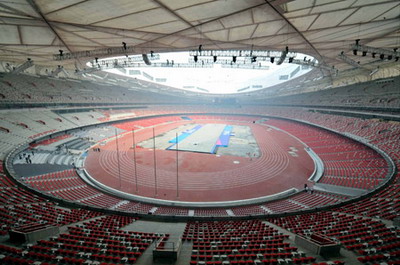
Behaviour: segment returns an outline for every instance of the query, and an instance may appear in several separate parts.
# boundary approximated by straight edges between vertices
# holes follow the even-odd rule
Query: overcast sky
[[[180,63],[187,63],[194,58],[187,52],[181,52],[177,53],[168,53],[160,54],[160,60],[152,60],[153,63],[165,63],[174,61],[174,67],[151,67],[129,68],[128,70],[140,70],[140,75],[134,75],[130,77],[151,81],[144,73],[156,79],[166,79],[166,82],[160,82],[160,84],[166,85],[178,88],[191,87],[185,89],[198,92],[205,92],[197,88],[208,90],[211,93],[235,93],[239,90],[250,86],[245,92],[273,86],[286,80],[279,80],[281,75],[290,75],[300,65],[284,63],[281,65],[272,64],[268,61],[257,61],[254,65],[259,65],[268,66],[269,70],[263,69],[264,70],[241,69],[222,68],[221,64],[215,63],[212,68],[181,68],[175,67]],[[306,70],[300,70],[293,78],[306,73],[311,69]],[[121,74],[118,70],[112,69],[111,72]],[[304,54],[298,54],[297,58],[304,58]]]

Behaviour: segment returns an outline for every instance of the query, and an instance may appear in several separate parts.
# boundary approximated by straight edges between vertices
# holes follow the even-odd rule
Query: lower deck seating
[[[283,263],[308,264],[314,262],[316,258],[305,256],[303,252],[298,252],[297,247],[294,247],[285,241],[289,236],[282,233],[258,220],[249,220],[245,221],[200,222],[191,222],[187,223],[182,239],[193,242],[193,247],[190,264],[194,265],[199,264],[279,264]]]
[[[190,207],[176,208],[178,207],[161,206],[161,207],[149,204],[145,204],[121,199],[101,192],[87,185],[76,173],[72,168],[64,171],[50,173],[42,175],[23,178],[24,182],[39,190],[63,199],[82,203],[103,208],[117,209],[123,211],[144,213],[146,214],[153,210],[153,214],[168,215],[189,215]],[[280,213],[290,211],[294,211],[334,204],[343,201],[347,197],[318,191],[302,192],[288,198],[258,205],[227,208],[195,209],[192,210],[194,216],[227,216],[252,215],[274,213]]]
[[[309,236],[314,233],[318,233],[334,239],[340,241],[343,247],[354,252],[358,255],[358,260],[363,263],[376,262],[400,261],[400,257],[397,250],[400,248],[400,228],[389,227],[383,222],[364,217],[350,215],[327,211],[329,212],[323,212],[301,215],[285,217],[275,218],[268,220],[294,233],[305,236]]]
[[[0,253],[8,254],[2,261],[12,264],[32,264],[35,262],[42,262],[34,264],[122,264],[133,264],[154,241],[158,239],[166,236],[166,234],[145,233],[121,230],[121,228],[135,221],[134,217],[114,216],[104,216],[87,222],[74,226],[68,228],[68,233],[61,234],[57,237],[53,237],[49,240],[40,240],[37,244],[28,246],[22,250],[0,245]]]
[[[372,217],[376,217],[383,218],[388,220],[392,220],[400,215],[400,184],[394,184],[380,192],[362,200],[362,201],[341,207],[336,211],[364,216]]]
[[[223,209],[213,208],[211,209],[198,209],[194,210],[194,215],[197,216],[227,216],[227,214],[226,209]]]
[[[10,229],[25,225],[39,223],[60,226],[95,217],[99,215],[99,213],[87,210],[79,209],[67,209],[58,207],[52,202],[50,202],[19,187],[17,187],[10,179],[0,172],[0,235],[6,235]]]
[[[188,214],[189,209],[185,208],[173,207],[157,207],[157,209],[155,212],[155,214],[164,215],[180,215],[187,216]]]
[[[119,198],[105,194],[93,188],[85,183],[77,174],[74,169],[69,169],[62,171],[24,178],[23,181],[34,188],[52,195],[58,197],[71,201],[75,201],[94,206],[105,208],[111,208],[124,200]]]

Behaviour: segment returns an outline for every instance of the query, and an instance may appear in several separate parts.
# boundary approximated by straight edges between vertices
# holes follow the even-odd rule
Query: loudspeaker
[[[151,63],[149,59],[148,58],[147,54],[142,54],[143,60],[144,61],[146,65],[151,65]]]

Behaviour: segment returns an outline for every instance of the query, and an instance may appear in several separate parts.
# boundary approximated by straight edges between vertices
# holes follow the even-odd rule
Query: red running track
[[[177,194],[176,151],[156,150],[156,163],[157,195],[155,185],[154,162],[154,153],[152,149],[136,148],[136,168],[137,172],[135,177],[132,133],[129,133],[118,139],[118,143],[120,154],[120,179],[118,169],[118,163],[115,140],[109,142],[104,146],[100,146],[101,152],[89,151],[85,164],[88,173],[102,183],[118,190],[137,195],[154,198],[179,201],[202,202],[239,200],[271,195],[295,187],[301,190],[314,169],[314,163],[298,140],[283,132],[271,129],[265,125],[255,124],[249,122],[229,121],[230,125],[246,125],[250,127],[261,151],[260,157],[251,160],[247,157],[227,156],[218,157],[212,154],[207,154],[187,152],[179,152],[179,198]],[[168,124],[161,124],[155,127],[156,135],[164,133],[191,121],[178,121]],[[136,143],[147,139],[152,138],[152,128],[146,128],[135,132]],[[196,123],[220,123],[227,124],[227,120],[210,120],[195,120]],[[298,157],[293,157],[288,153],[290,147],[295,147],[298,151]],[[233,161],[240,161],[235,165]],[[136,177],[138,185],[136,187]]]

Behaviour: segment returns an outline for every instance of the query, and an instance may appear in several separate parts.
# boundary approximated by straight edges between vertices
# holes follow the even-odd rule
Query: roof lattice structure
[[[400,32],[400,2],[396,0],[254,0],[120,0],[113,1],[102,0],[0,0],[0,61],[24,62],[28,56],[40,65],[56,65],[60,63],[53,60],[52,55],[57,54],[60,49],[66,52],[73,52],[120,46],[123,41],[134,47],[138,54],[152,50],[159,52],[194,49],[200,45],[208,49],[271,49],[282,50],[287,45],[291,50],[309,54],[330,66],[334,66],[338,69],[347,69],[352,67],[338,58],[341,51],[353,57],[350,46],[357,39],[361,39],[361,44],[381,48],[392,49],[399,46]],[[353,60],[365,63],[376,60],[370,56],[359,56]],[[64,66],[73,66],[74,62],[66,61]]]

